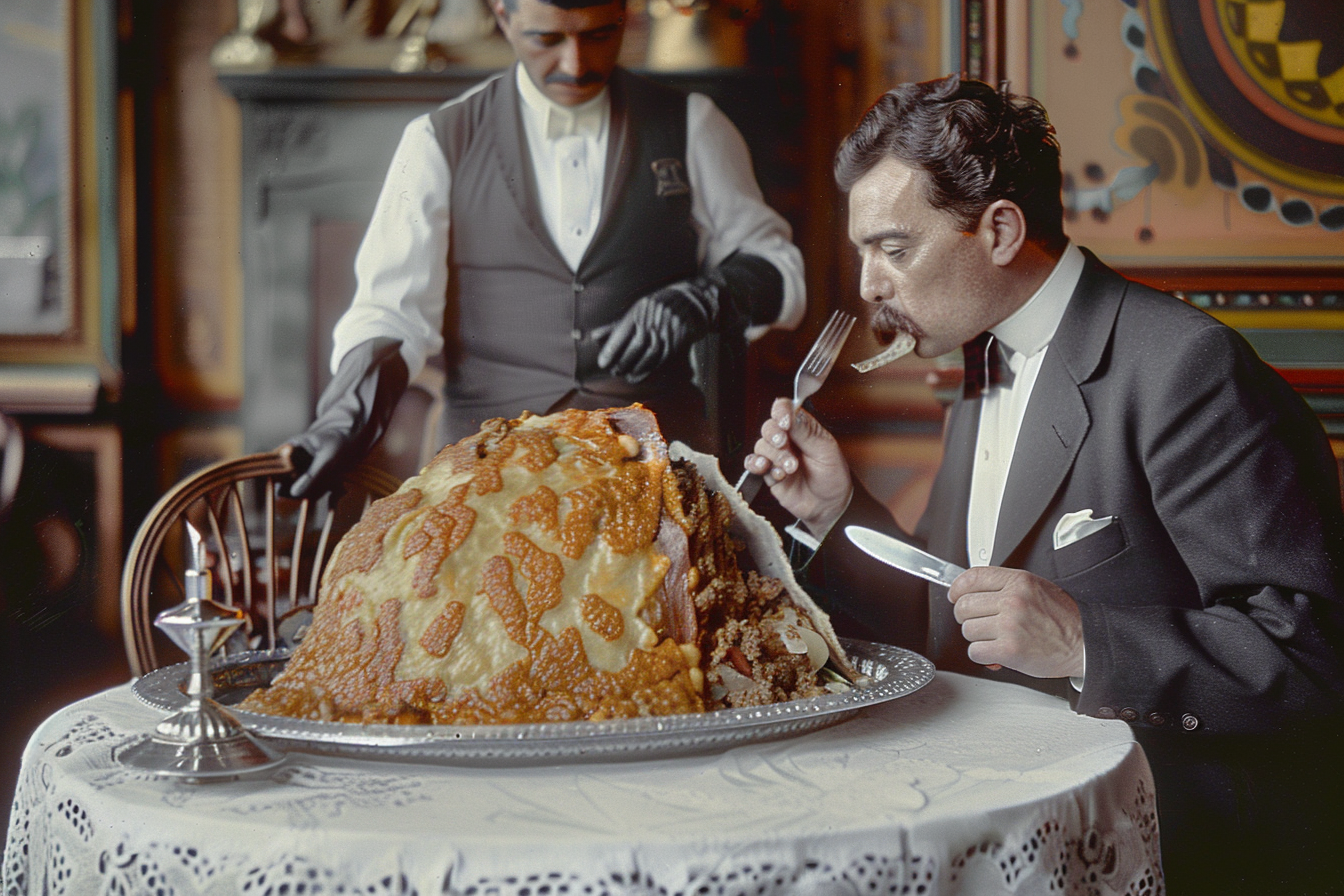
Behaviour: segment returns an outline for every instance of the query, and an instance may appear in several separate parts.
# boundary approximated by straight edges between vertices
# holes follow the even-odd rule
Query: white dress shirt
[[[601,211],[609,129],[610,95],[608,90],[578,107],[564,107],[549,100],[534,84],[519,65],[516,83],[523,101],[520,105],[528,149],[536,176],[542,215],[548,230],[571,270],[577,270],[596,229]]]
[[[1044,358],[1085,265],[1083,253],[1071,242],[1048,278],[1023,306],[989,331],[995,337],[989,349],[1001,351],[1007,369],[1002,383],[987,388],[981,399],[981,410],[971,484],[967,524],[968,555],[971,566],[986,566],[991,562],[1001,503],[1021,423]]]
[[[352,304],[335,326],[331,367],[333,374],[347,351],[365,340],[380,335],[398,339],[412,378],[443,346],[441,330],[448,276],[447,264],[450,234],[449,207],[452,176],[427,114],[408,123],[396,150],[355,263],[357,286]],[[744,139],[707,96],[692,92],[687,99],[687,175],[692,191],[692,220],[699,238],[698,258],[703,269],[715,267],[736,250],[764,257],[780,270],[784,283],[784,300],[775,327],[794,328],[803,318],[805,299],[802,256],[792,242],[791,226],[764,202]],[[521,95],[524,129],[540,195],[541,213],[551,235],[570,267],[576,269],[599,224],[611,105],[607,91],[580,107],[569,108],[553,103],[537,89],[521,66],[515,65],[512,76]],[[747,338],[756,338],[770,327],[749,328]],[[478,85],[454,103],[485,87]]]

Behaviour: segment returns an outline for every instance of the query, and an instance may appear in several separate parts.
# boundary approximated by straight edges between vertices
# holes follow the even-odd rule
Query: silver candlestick
[[[190,671],[186,686],[187,706],[160,722],[152,735],[120,752],[120,762],[164,776],[192,783],[234,779],[242,774],[270,769],[284,760],[284,753],[254,737],[235,716],[216,701],[209,668],[211,656],[245,620],[242,610],[221,604],[211,599],[211,574],[206,567],[204,543],[200,534],[188,521],[187,528],[192,550],[192,565],[185,573],[186,601],[160,613],[154,623],[190,656]]]

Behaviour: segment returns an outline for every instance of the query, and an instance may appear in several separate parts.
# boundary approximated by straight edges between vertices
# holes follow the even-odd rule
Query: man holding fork
[[[793,529],[818,553],[813,566],[836,604],[868,637],[904,644],[927,654],[942,669],[1012,680],[1069,698],[1078,712],[1130,723],[1153,768],[1170,893],[1330,893],[1342,875],[1331,864],[1341,794],[1341,702],[1344,689],[1344,523],[1335,461],[1318,419],[1296,393],[1232,330],[1183,302],[1125,279],[1068,240],[1063,229],[1059,149],[1045,112],[1036,101],[954,77],[900,87],[881,97],[838,151],[835,176],[850,200],[849,233],[862,261],[861,291],[879,339],[907,341],[922,358],[964,347],[969,366],[964,395],[949,411],[942,464],[916,533],[900,533],[889,512],[854,481],[834,438],[807,412],[780,398],[745,464],[801,522]],[[842,533],[851,524],[880,528],[968,569],[947,587],[927,586],[856,551]]]

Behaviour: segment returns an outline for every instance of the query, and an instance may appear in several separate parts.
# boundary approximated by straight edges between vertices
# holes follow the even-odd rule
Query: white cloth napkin
[[[1114,520],[1114,516],[1108,516],[1097,519],[1092,519],[1093,509],[1086,509],[1063,515],[1055,529],[1053,536],[1053,545],[1055,550],[1061,549],[1101,530],[1110,525]]]

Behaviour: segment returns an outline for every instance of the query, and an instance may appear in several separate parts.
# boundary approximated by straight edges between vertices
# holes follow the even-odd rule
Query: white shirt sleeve
[[[333,374],[346,353],[361,342],[380,336],[402,340],[401,352],[413,379],[428,360],[443,349],[442,327],[448,274],[450,171],[434,133],[428,115],[414,118],[406,127],[391,162],[369,226],[355,258],[356,288],[352,304],[335,326],[331,367]]]
[[[715,267],[736,250],[767,258],[783,275],[784,293],[781,311],[773,326],[792,330],[801,322],[805,309],[805,287],[802,254],[793,243],[790,224],[765,202],[753,170],[749,149],[738,130],[712,100],[703,94],[691,93],[687,102],[687,165],[693,199],[692,216],[699,235],[699,255],[704,268]],[[770,328],[760,325],[747,330],[747,338],[756,339]]]

